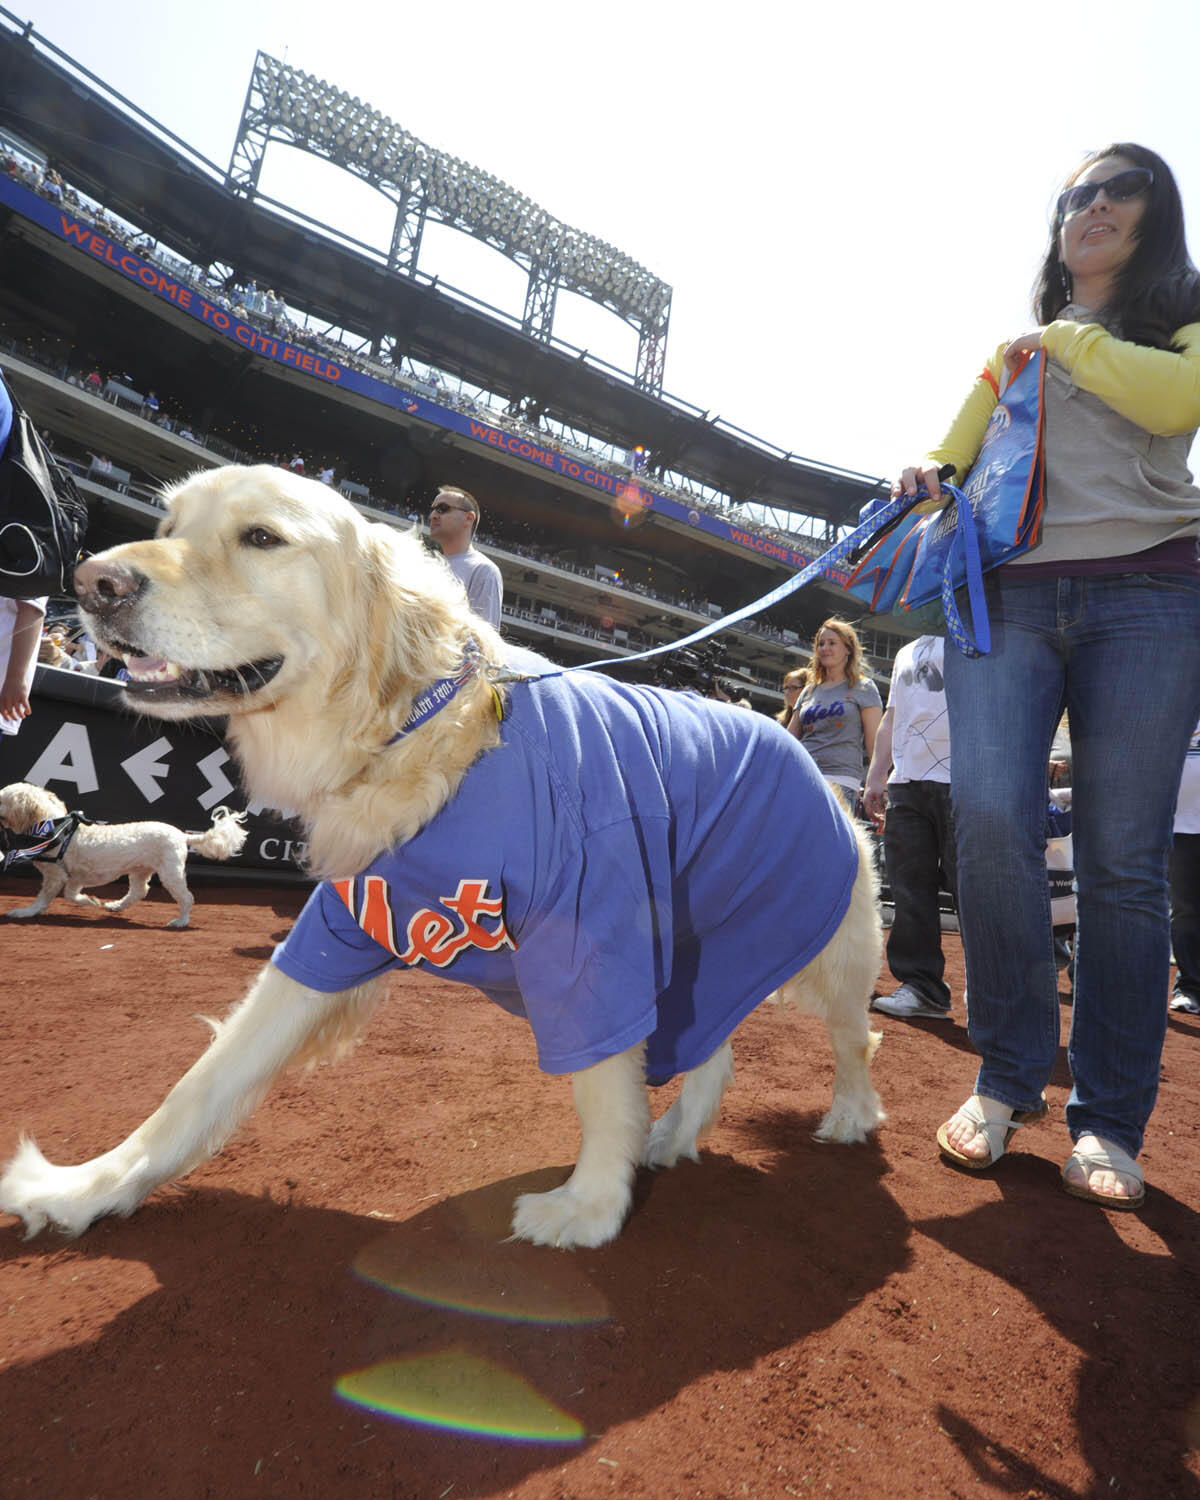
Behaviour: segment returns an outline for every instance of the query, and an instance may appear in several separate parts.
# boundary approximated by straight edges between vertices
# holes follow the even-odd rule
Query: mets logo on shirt
[[[811,705],[802,712],[800,726],[802,736],[812,732],[819,724],[833,718],[834,727],[841,727],[847,713],[845,702],[841,700],[836,700],[824,705],[817,704]]]
[[[399,940],[391,888],[383,877],[371,875],[332,883],[333,888],[364,932],[408,966],[424,961],[443,969],[469,947],[488,952],[517,947],[507,930],[502,914],[503,897],[488,897],[488,879],[461,879],[453,895],[438,897],[439,907],[424,907],[413,913],[405,926],[403,940]],[[485,927],[484,918],[499,919]]]

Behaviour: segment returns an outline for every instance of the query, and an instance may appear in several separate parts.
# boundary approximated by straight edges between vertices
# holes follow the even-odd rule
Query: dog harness
[[[59,863],[65,856],[79,825],[93,822],[80,811],[71,811],[64,818],[44,821],[29,833],[22,834],[6,829],[0,829],[0,847],[3,853],[0,874],[5,873],[18,864],[28,862]]]

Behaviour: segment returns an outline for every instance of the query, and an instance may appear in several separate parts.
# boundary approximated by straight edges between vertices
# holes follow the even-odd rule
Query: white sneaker
[[[1169,1000],[1169,1010],[1174,1011],[1185,1012],[1191,1014],[1200,1014],[1200,1001],[1185,992],[1174,991]]]
[[[905,1019],[925,1018],[947,1020],[952,1019],[950,1009],[937,1006],[927,1000],[909,984],[902,984],[889,996],[876,997],[872,1002],[872,1008],[886,1014]]]

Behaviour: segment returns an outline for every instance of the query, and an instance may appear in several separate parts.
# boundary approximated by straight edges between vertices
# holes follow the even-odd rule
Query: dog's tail
[[[189,851],[207,859],[222,861],[239,855],[249,834],[244,826],[246,816],[245,812],[236,813],[223,805],[214,809],[212,826],[203,833],[190,833],[185,835]]]

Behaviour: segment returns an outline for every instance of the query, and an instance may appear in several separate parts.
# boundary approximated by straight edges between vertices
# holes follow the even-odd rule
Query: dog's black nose
[[[99,557],[81,563],[75,570],[73,584],[77,597],[91,608],[102,611],[117,604],[127,602],[138,595],[146,586],[146,576],[133,569]]]

